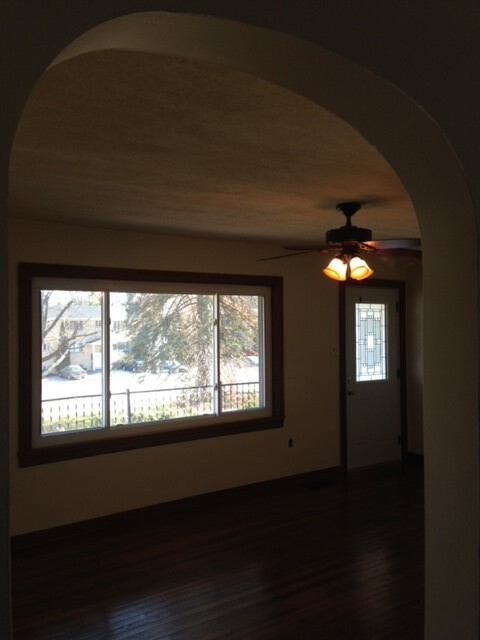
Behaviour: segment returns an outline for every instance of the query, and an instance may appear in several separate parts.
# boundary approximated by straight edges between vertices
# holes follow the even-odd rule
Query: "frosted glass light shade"
[[[331,261],[326,268],[323,269],[323,273],[328,277],[334,280],[341,281],[346,281],[347,270],[348,264],[341,259],[335,256]]]
[[[357,280],[361,280],[365,279],[369,277],[373,274],[373,271],[368,265],[365,261],[357,256],[354,256],[350,261],[349,265],[350,271],[350,278]]]

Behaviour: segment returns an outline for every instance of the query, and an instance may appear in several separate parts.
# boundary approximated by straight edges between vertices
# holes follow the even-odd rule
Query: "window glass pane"
[[[219,343],[220,361],[221,407],[223,412],[257,409],[264,406],[263,357],[263,320],[263,298],[251,295],[220,295],[220,338]]]
[[[386,353],[387,349],[386,320],[386,305],[382,303],[356,303],[356,382],[387,379],[387,370]]]
[[[110,415],[111,425],[133,424],[207,415],[214,413],[214,346],[213,295],[166,293],[129,293],[110,293],[111,334]]]
[[[41,369],[42,373],[41,396],[41,434],[45,435],[73,431],[81,431],[101,427],[104,423],[102,404],[102,292],[94,292],[41,289],[40,293],[41,315]]]

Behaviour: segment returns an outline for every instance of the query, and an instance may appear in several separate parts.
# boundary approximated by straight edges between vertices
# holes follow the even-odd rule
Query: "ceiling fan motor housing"
[[[339,228],[329,230],[326,234],[326,243],[341,243],[354,241],[355,242],[366,242],[372,240],[372,233],[370,229],[362,228],[351,225],[346,225]]]

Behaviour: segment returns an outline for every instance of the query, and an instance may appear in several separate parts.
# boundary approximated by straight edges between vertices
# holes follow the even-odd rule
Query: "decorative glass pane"
[[[387,363],[386,359],[387,347],[386,342],[387,338],[386,331],[386,305],[382,303],[356,303],[356,381],[360,382],[387,379]]]

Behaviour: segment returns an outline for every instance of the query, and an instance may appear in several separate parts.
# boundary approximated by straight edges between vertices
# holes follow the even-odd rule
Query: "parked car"
[[[144,361],[135,359],[136,360],[126,362],[122,365],[122,369],[126,371],[136,372],[137,371],[142,371],[144,368]]]
[[[87,372],[81,366],[77,365],[69,365],[64,367],[58,372],[61,377],[66,378],[72,380],[79,380],[84,378],[87,376]]]
[[[187,372],[186,366],[174,360],[169,360],[163,362],[160,367],[160,372],[175,373],[183,373]]]
[[[144,362],[143,360],[127,358],[123,358],[119,360],[112,364],[112,369],[117,370],[129,371],[131,372],[142,371],[144,368]]]

